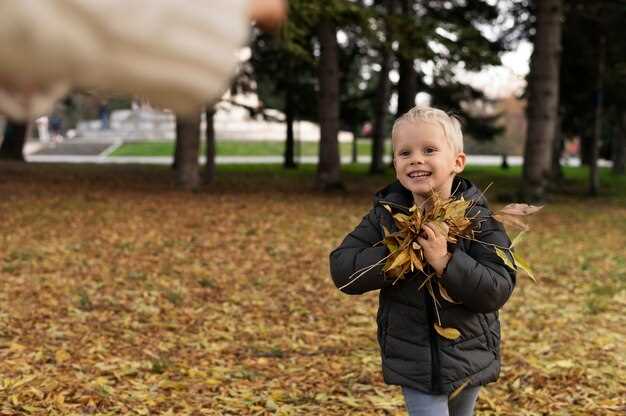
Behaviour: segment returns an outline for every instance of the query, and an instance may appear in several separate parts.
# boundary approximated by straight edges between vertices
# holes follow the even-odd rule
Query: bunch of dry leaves
[[[397,280],[407,278],[409,273],[418,270],[424,273],[419,275],[424,277],[418,289],[426,288],[433,300],[438,321],[434,326],[438,334],[449,339],[457,339],[461,334],[457,329],[443,326],[438,311],[439,302],[433,290],[433,280],[437,285],[441,296],[447,301],[453,303],[461,303],[452,299],[438,279],[432,279],[437,275],[426,261],[423,250],[418,241],[424,225],[429,223],[443,231],[448,228],[447,241],[455,245],[459,239],[464,238],[492,247],[507,266],[514,270],[523,272],[536,281],[529,265],[519,254],[515,253],[513,249],[530,227],[521,219],[538,211],[543,207],[517,203],[510,204],[490,216],[508,226],[519,228],[519,232],[508,247],[484,242],[476,237],[475,227],[487,218],[476,215],[470,217],[466,216],[476,202],[472,200],[466,200],[462,197],[443,199],[434,191],[428,199],[432,201],[428,208],[412,205],[409,216],[402,212],[394,213],[390,205],[383,205],[392,215],[397,231],[391,233],[383,224],[384,239],[380,242],[387,246],[390,253],[378,262],[355,272],[344,287],[351,284],[368,271],[384,262],[383,270],[386,277],[393,278],[395,284]]]

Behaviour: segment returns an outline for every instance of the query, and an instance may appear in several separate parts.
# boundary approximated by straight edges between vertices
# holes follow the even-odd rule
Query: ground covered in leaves
[[[355,171],[346,175],[347,194],[323,194],[312,190],[312,168],[286,174],[269,167],[240,168],[222,167],[217,182],[195,194],[175,191],[171,173],[165,167],[28,165],[2,164],[0,172],[0,415],[21,414],[69,415],[73,414],[340,415],[405,415],[400,387],[383,384],[375,328],[377,293],[354,297],[340,293],[329,277],[328,254],[359,221],[371,205],[371,193],[386,183],[391,176],[369,178]],[[516,291],[501,313],[503,328],[503,367],[500,381],[481,389],[477,415],[622,415],[626,413],[626,258],[626,206],[624,196],[616,192],[590,201],[577,193],[584,190],[582,183],[573,181],[530,221],[532,229],[519,249],[534,267],[539,284],[520,276]],[[516,174],[498,175],[488,195],[497,208],[496,194],[516,188]],[[468,171],[468,177],[485,186],[493,172]]]

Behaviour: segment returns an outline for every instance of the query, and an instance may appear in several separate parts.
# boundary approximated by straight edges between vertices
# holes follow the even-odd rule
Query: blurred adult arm
[[[180,114],[197,112],[202,105],[223,95],[235,71],[239,50],[246,43],[251,19],[269,27],[279,24],[284,17],[285,4],[280,0],[2,0],[0,7],[0,112],[14,119],[27,120],[50,111],[54,102],[74,87],[99,91],[141,96],[157,106],[169,108]]]

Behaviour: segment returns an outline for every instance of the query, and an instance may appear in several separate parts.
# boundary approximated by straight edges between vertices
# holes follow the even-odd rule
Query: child
[[[422,247],[425,258],[449,296],[458,303],[451,303],[441,297],[435,284],[434,291],[440,304],[437,308],[425,287],[418,289],[426,275],[418,270],[397,281],[384,275],[384,262],[355,279],[350,277],[357,271],[378,262],[390,253],[383,243],[383,224],[391,233],[398,230],[384,204],[394,211],[408,213],[413,204],[424,209],[430,208],[429,196],[432,189],[442,198],[462,198],[476,201],[466,214],[468,218],[476,216],[481,219],[473,221],[476,240],[507,247],[511,244],[502,226],[492,218],[484,196],[474,184],[460,176],[466,160],[460,123],[439,109],[415,107],[400,117],[392,128],[393,162],[398,180],[375,193],[373,206],[361,222],[330,255],[330,270],[335,285],[347,294],[360,294],[380,288],[377,321],[384,382],[388,384],[401,386],[409,415],[438,415],[468,416],[473,413],[480,386],[497,380],[500,369],[500,329],[498,311],[512,294],[516,280],[514,271],[506,267],[490,245],[462,238],[455,245],[447,242],[447,230],[429,223],[423,226],[418,242]],[[458,329],[462,336],[453,340],[442,337],[433,329],[438,314],[443,326]],[[460,388],[456,397],[449,399],[450,394]]]

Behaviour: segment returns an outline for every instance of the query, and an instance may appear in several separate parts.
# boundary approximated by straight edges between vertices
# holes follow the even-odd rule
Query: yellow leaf
[[[512,252],[510,253],[512,254],[515,264],[523,271],[536,283],[536,279],[530,268],[528,264],[524,259]]]
[[[281,390],[275,390],[271,392],[270,397],[276,402],[284,401],[285,400],[287,396],[285,392]]]
[[[470,382],[472,380],[468,379],[456,389],[451,393],[448,399],[450,401],[452,400],[460,394],[462,390],[464,390]]]
[[[393,218],[399,222],[400,223],[407,223],[410,217],[405,214],[401,213],[398,213],[393,215]]]
[[[30,391],[40,400],[44,398],[44,393],[40,390],[34,387],[30,387]]]
[[[553,363],[554,366],[562,368],[573,368],[575,365],[573,361],[571,360],[566,359],[564,360],[559,360]]]
[[[384,241],[384,244],[389,248],[390,252],[393,252],[397,250],[398,249],[398,245],[396,239],[393,237],[386,237]]]
[[[409,253],[408,255],[407,250],[403,250],[396,256],[394,260],[391,264],[388,269],[392,269],[398,267],[400,267],[410,260]]]
[[[457,220],[458,219],[464,218],[466,209],[468,205],[468,201],[458,200],[450,203],[447,207],[445,212],[446,218]]]
[[[277,405],[271,398],[267,398],[265,405],[265,408],[270,411],[272,411],[274,412],[278,410],[278,406]]]
[[[439,326],[436,322],[434,326],[437,333],[443,337],[452,340],[458,339],[461,335],[460,331],[454,328],[448,327],[449,328]]]
[[[517,235],[512,242],[510,248],[512,248],[521,241],[523,236],[526,232],[528,230],[522,230],[521,232],[517,234]]]
[[[328,401],[328,396],[324,393],[319,393],[315,396],[314,400],[318,402],[324,403],[324,402]]]
[[[12,351],[21,351],[25,349],[26,347],[20,344],[15,342],[11,342],[9,345],[9,350]]]
[[[109,382],[109,381],[106,377],[102,377],[102,376],[94,379],[92,382],[95,385],[101,387],[108,384]]]
[[[214,378],[208,378],[205,382],[207,385],[212,386],[219,385],[223,383],[219,380]]]
[[[62,349],[56,350],[55,357],[57,364],[60,364],[66,361],[70,358],[70,356],[68,352]]]
[[[449,228],[447,224],[445,222],[441,221],[434,221],[431,223],[434,227],[436,232],[436,234],[443,235],[447,235]]]
[[[346,404],[351,407],[356,408],[362,407],[362,403],[354,398],[355,397],[337,397],[338,400]]]
[[[517,270],[515,266],[511,261],[509,257],[505,251],[498,247],[495,247],[496,254],[502,259],[506,266],[507,266],[513,270]]]
[[[18,381],[14,384],[12,386],[13,389],[15,389],[25,384],[29,383],[37,377],[36,375],[30,375],[32,376],[28,376]]]
[[[423,271],[423,266],[421,262],[418,258],[413,249],[409,249],[410,257],[411,261],[411,265],[417,269],[421,271]]]

